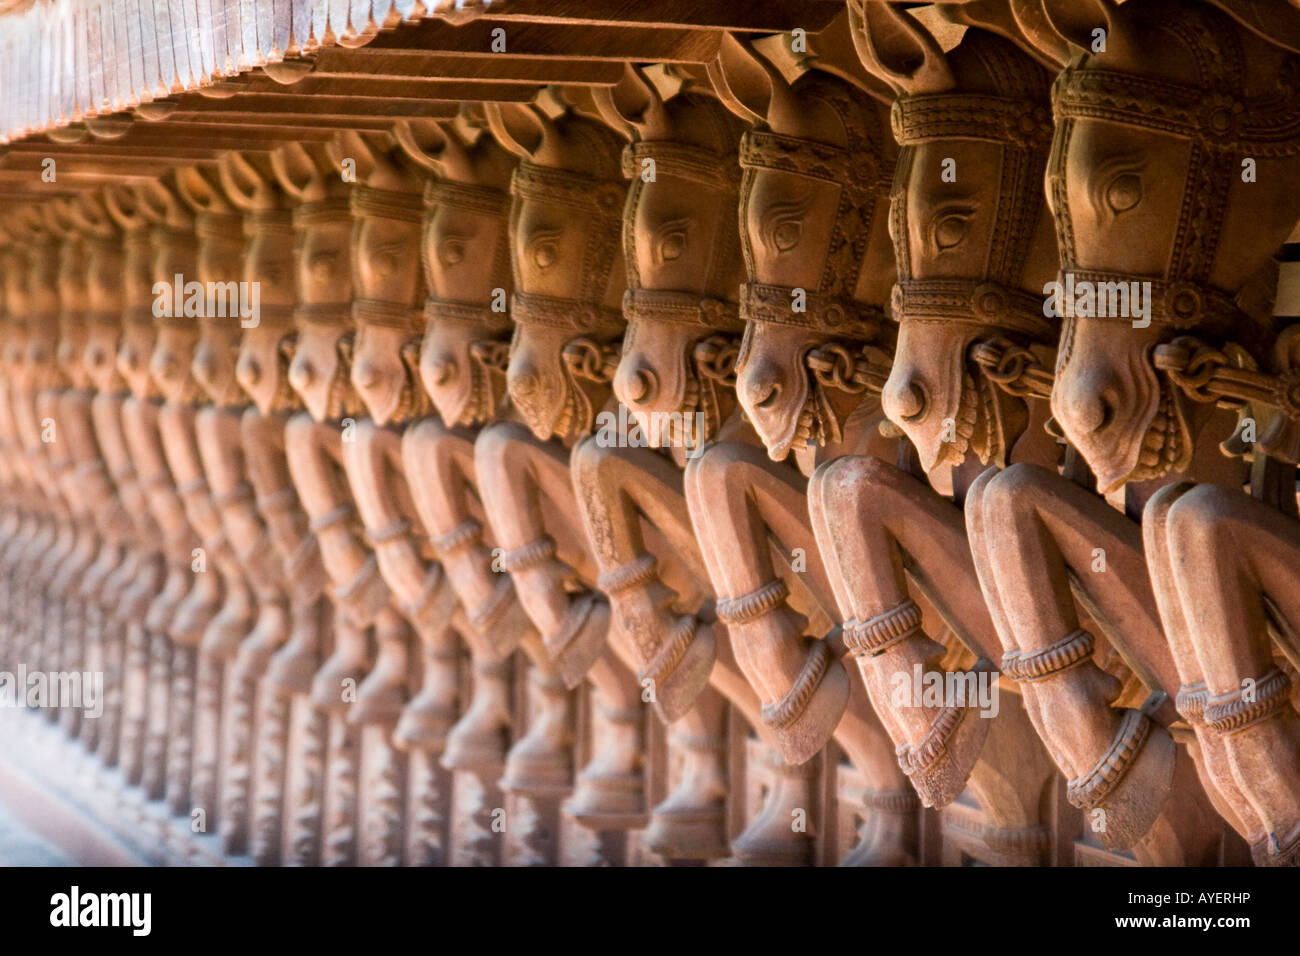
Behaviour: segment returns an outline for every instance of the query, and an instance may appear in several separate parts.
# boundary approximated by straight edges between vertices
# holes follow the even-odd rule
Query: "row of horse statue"
[[[9,206],[0,217],[0,668],[104,674],[104,715],[51,712],[63,733],[180,821],[201,816],[227,856],[269,865],[720,861],[889,865],[934,862],[934,843],[957,840],[977,862],[1071,863],[1076,840],[1116,863],[1293,865],[1300,860],[1300,516],[1300,340],[1288,325],[1286,248],[1300,212],[1300,53],[1227,5],[1185,0],[982,0],[914,13],[878,0],[851,0],[830,28],[807,36],[726,32],[709,64],[626,63],[614,84],[546,87],[532,102],[464,102],[452,119],[401,118],[193,164]],[[211,289],[256,288],[256,309],[214,311]],[[926,822],[962,809],[965,830]]]

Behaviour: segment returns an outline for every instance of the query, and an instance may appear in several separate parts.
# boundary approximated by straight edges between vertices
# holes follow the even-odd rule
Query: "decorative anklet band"
[[[506,551],[501,557],[501,564],[505,571],[512,573],[526,571],[556,557],[556,544],[551,536],[542,536],[518,548]]]
[[[376,547],[386,544],[398,539],[407,534],[411,527],[411,522],[404,518],[400,518],[387,527],[375,530],[365,529],[365,538],[370,545]]]
[[[1069,782],[1067,788],[1067,800],[1077,808],[1087,810],[1097,807],[1107,799],[1133,764],[1148,737],[1151,725],[1149,718],[1139,710],[1127,710],[1114,740],[1109,748],[1089,772]]]
[[[318,534],[350,518],[353,512],[352,504],[344,503],[320,516],[312,519],[309,523],[309,527],[312,532]]]
[[[926,773],[946,750],[947,743],[961,721],[965,708],[946,706],[941,708],[931,722],[924,738],[916,745],[900,745],[895,752],[901,768],[908,777]]]
[[[889,813],[913,813],[922,806],[920,799],[914,791],[881,791],[863,790],[861,800],[864,807],[880,812]]]
[[[667,679],[679,664],[687,649],[694,640],[699,624],[698,619],[692,615],[687,615],[680,618],[672,636],[637,675],[639,682],[648,679],[657,684]]]
[[[863,656],[876,656],[920,630],[922,620],[921,609],[910,599],[906,599],[894,608],[865,621],[850,620],[844,623],[842,632],[845,645],[852,653]]]
[[[484,633],[497,621],[508,606],[514,592],[512,580],[507,576],[497,576],[493,594],[467,615],[471,626],[477,633]]]
[[[440,557],[448,556],[468,544],[482,536],[482,524],[473,518],[469,518],[444,534],[431,536],[429,542],[434,552]]]
[[[787,729],[802,715],[826,674],[833,660],[832,652],[824,642],[818,641],[813,643],[802,670],[789,690],[778,702],[762,704],[762,720],[770,727],[777,730]]]
[[[1243,688],[1230,694],[1208,700],[1204,709],[1205,724],[1220,734],[1233,734],[1271,717],[1286,704],[1289,696],[1290,680],[1285,673],[1275,667],[1255,681],[1253,688],[1253,700],[1244,700],[1247,690]]]
[[[1175,701],[1175,707],[1178,713],[1192,726],[1204,724],[1204,714],[1209,695],[1208,690],[1203,681],[1198,684],[1180,687],[1177,693]]]
[[[1028,653],[1021,651],[1005,654],[1002,663],[1002,672],[1016,682],[1032,682],[1049,678],[1092,657],[1095,640],[1087,630],[1078,629],[1050,646]]]
[[[645,583],[653,579],[657,571],[657,559],[649,553],[641,555],[627,563],[600,574],[597,581],[597,587],[611,597],[631,588]]]
[[[736,598],[719,600],[715,608],[718,619],[729,625],[743,624],[769,613],[788,597],[789,590],[784,580],[777,578],[747,594]]]

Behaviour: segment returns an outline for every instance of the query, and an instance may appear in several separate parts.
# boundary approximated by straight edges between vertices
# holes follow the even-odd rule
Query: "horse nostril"
[[[372,388],[379,382],[379,370],[374,364],[368,361],[364,361],[357,364],[354,369],[353,376],[354,384],[361,388]]]
[[[907,421],[915,422],[923,416],[927,406],[925,393],[915,381],[908,380],[899,387],[889,391],[889,398],[893,414],[897,417]]]
[[[454,360],[449,356],[443,355],[433,360],[429,366],[431,380],[437,386],[447,386],[454,378],[456,367]]]
[[[769,380],[761,380],[752,383],[748,390],[751,397],[751,403],[755,408],[764,409],[771,408],[778,400],[781,390],[779,383]]]
[[[295,388],[302,389],[308,387],[312,382],[314,378],[314,370],[310,362],[303,360],[293,362],[291,366],[290,375],[291,382]]]
[[[653,373],[646,369],[642,368],[636,370],[630,377],[626,389],[626,398],[633,403],[646,403],[653,399],[656,389],[656,383]]]
[[[249,356],[245,356],[240,362],[239,372],[243,380],[251,384],[256,384],[260,378],[260,365],[256,358]]]

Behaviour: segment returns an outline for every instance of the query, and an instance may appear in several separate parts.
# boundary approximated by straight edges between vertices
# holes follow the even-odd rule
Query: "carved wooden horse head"
[[[85,238],[87,255],[87,306],[84,348],[79,360],[92,387],[102,394],[114,394],[124,390],[125,383],[116,366],[115,358],[122,331],[125,299],[123,278],[126,266],[122,232],[115,218],[110,212],[104,194],[89,194],[69,207],[69,212]]]
[[[623,237],[628,283],[622,307],[628,323],[620,362],[613,383],[615,394],[635,417],[652,446],[679,440],[656,425],[660,415],[702,416],[700,431],[688,433],[692,442],[707,441],[734,408],[734,365],[742,326],[735,294],[745,275],[736,228],[741,173],[736,148],[743,128],[708,89],[658,68],[644,69],[629,65],[620,83],[596,93],[598,107],[612,127],[624,130],[632,141],[623,151],[623,174],[632,182],[624,214]]]
[[[623,256],[620,241],[625,190],[622,183],[620,138],[604,124],[577,113],[567,106],[554,103],[549,112],[540,105],[487,104],[489,129],[502,145],[521,158],[513,176],[510,236],[515,285],[510,311],[516,327],[507,373],[507,387],[513,403],[537,438],[572,438],[592,429],[595,413],[608,399],[616,359],[615,348],[624,328],[621,300],[625,284]]]
[[[202,284],[202,306],[196,309],[189,306],[189,295],[184,296],[186,306],[182,329],[197,327],[199,340],[194,344],[190,371],[208,399],[218,406],[240,405],[246,400],[236,376],[240,326],[238,317],[228,314],[239,311],[237,303],[232,311],[229,304],[230,292],[235,292],[242,277],[244,242],[242,219],[221,184],[219,171],[209,168],[187,167],[177,171],[177,184],[181,195],[195,214],[195,231],[198,242],[196,275],[184,274],[184,282],[191,292],[197,291],[189,284],[194,281]],[[166,323],[160,333],[160,346],[173,335],[174,327]],[[210,289],[221,289],[221,307],[217,310],[217,296],[208,294]],[[222,317],[212,313],[218,311],[228,313]]]
[[[28,253],[18,304],[19,310],[15,316],[25,327],[25,350],[17,383],[32,393],[64,384],[56,356],[58,332],[60,254],[57,231],[53,228],[51,207],[44,205],[19,206],[12,214],[14,236],[27,245]]]
[[[424,388],[447,426],[484,424],[495,417],[505,392],[505,370],[512,324],[507,309],[512,284],[509,242],[509,184],[516,160],[487,133],[485,122],[464,112],[451,122],[403,121],[394,131],[408,157],[437,176],[425,188],[426,213],[422,249],[428,297],[424,305],[425,325],[419,368]]]
[[[354,222],[352,271],[354,296],[352,313],[357,329],[351,380],[372,418],[379,425],[423,416],[429,403],[418,379],[420,304],[424,297],[423,278],[416,255],[423,218],[421,195],[424,180],[388,134],[348,132],[340,134],[331,146],[337,163],[350,159],[356,164],[356,183],[349,194]]]
[[[1263,363],[1273,339],[1270,318],[1254,318],[1238,305],[1238,292],[1284,241],[1300,215],[1300,197],[1293,187],[1300,169],[1300,60],[1208,5],[1156,0],[1060,2],[1045,0],[1046,13],[1056,31],[1089,52],[1072,62],[1057,79],[1052,92],[1056,125],[1048,177],[1049,195],[1057,225],[1063,281],[1074,278],[1076,315],[1063,319],[1052,413],[1091,466],[1103,491],[1187,467],[1204,405],[1194,405],[1152,361],[1157,347],[1190,329],[1216,346],[1234,341]],[[1101,306],[1123,305],[1119,283],[1133,295],[1132,283],[1149,283],[1149,315],[1138,314],[1131,300],[1127,315],[1100,317]],[[1106,52],[1090,52],[1103,34]]]
[[[996,339],[1003,353],[1021,354],[1031,345],[1055,346],[1056,324],[1043,317],[1041,289],[1054,276],[1057,264],[1055,235],[1041,185],[1052,133],[1048,95],[1051,76],[1041,64],[1010,42],[985,29],[968,29],[957,46],[945,53],[932,35],[908,13],[880,4],[855,0],[849,4],[854,39],[866,67],[899,92],[891,110],[894,135],[901,148],[894,180],[890,227],[899,271],[891,308],[899,329],[892,367],[880,397],[884,412],[909,435],[927,472],[942,464],[959,465],[970,451],[1001,464],[1028,422],[1026,404],[977,371],[971,346]]]
[[[293,312],[296,302],[294,228],[287,197],[280,189],[268,154],[244,154],[232,152],[224,154],[218,167],[220,179],[228,199],[244,213],[244,232],[247,238],[240,279],[257,289],[257,315],[224,320],[228,327],[243,327],[236,370],[237,381],[263,414],[290,409],[297,401],[288,380],[288,367],[293,347]]]
[[[121,275],[121,331],[115,358],[115,368],[132,394],[141,399],[154,398],[158,393],[149,368],[157,334],[153,313],[155,281],[162,280],[155,273],[155,247],[153,236],[155,229],[166,229],[161,215],[168,206],[145,196],[145,187],[114,183],[104,188],[105,207],[123,235],[123,259]],[[155,188],[166,192],[169,187],[161,182]],[[180,203],[176,214],[181,216],[184,208]]]
[[[89,250],[83,225],[73,213],[80,199],[56,198],[44,207],[51,232],[60,242],[57,290],[59,302],[55,356],[59,371],[65,382],[78,389],[89,387],[89,378],[82,362],[87,334],[86,315],[90,304],[86,263]]]
[[[333,421],[361,414],[361,401],[350,381],[355,324],[352,320],[352,261],[353,221],[348,197],[349,184],[344,181],[326,146],[315,143],[288,143],[271,154],[271,164],[281,188],[297,202],[292,213],[296,240],[296,298],[294,316],[297,336],[288,370],[289,383],[316,421]]]
[[[820,69],[809,70],[792,83],[748,41],[726,36],[710,74],[724,102],[755,125],[741,138],[741,239],[748,280],[741,290],[741,316],[747,323],[737,366],[737,392],[741,403],[775,461],[811,445],[840,442],[847,408],[859,404],[858,397],[815,380],[807,361],[812,351],[834,346],[851,355],[887,333],[883,306],[894,281],[893,253],[887,233],[888,190],[893,174],[895,148],[888,134],[884,106],[860,88]]]

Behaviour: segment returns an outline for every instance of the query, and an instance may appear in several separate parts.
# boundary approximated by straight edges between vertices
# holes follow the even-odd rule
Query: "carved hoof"
[[[1123,850],[1130,848],[1146,834],[1161,811],[1173,777],[1176,749],[1173,739],[1163,727],[1152,723],[1145,741],[1135,759],[1114,789],[1097,808],[1105,810],[1104,829],[1098,828],[1099,838],[1108,849]],[[1091,822],[1085,818],[1085,826]],[[1085,816],[1092,810],[1085,810]]]
[[[546,649],[558,676],[564,681],[566,689],[573,689],[581,684],[590,668],[603,652],[610,621],[610,609],[608,603],[595,593],[589,592],[573,599],[569,612],[559,634],[548,636],[545,640]]]
[[[313,676],[320,664],[314,646],[302,646],[294,638],[270,658],[265,676],[265,680],[268,686],[287,693],[311,693]]]
[[[980,719],[978,707],[946,708],[938,712],[925,738],[917,745],[899,747],[900,764],[925,806],[937,809],[945,808],[964,790],[971,771],[978,760],[991,726],[989,719]]]
[[[329,659],[311,681],[311,700],[313,705],[324,712],[342,715],[346,715],[352,706],[351,694],[344,695],[349,688],[355,693],[357,685],[361,682],[364,676],[356,665],[340,660]]]
[[[436,694],[421,693],[409,702],[401,712],[393,737],[394,744],[404,750],[420,750],[432,753],[441,753],[446,745],[450,728],[455,718],[455,712],[447,708]]]
[[[671,806],[669,801],[654,809],[643,839],[646,846],[653,852],[667,860],[708,860],[726,858],[731,852],[726,841],[726,815],[724,806],[707,807]]]
[[[505,772],[500,782],[501,790],[526,796],[553,797],[569,792],[572,788],[572,766],[569,752],[552,746],[547,742],[526,736],[512,747],[506,757]]]
[[[203,653],[217,660],[228,660],[234,657],[245,638],[249,635],[252,622],[243,617],[228,613],[224,610],[212,619],[202,631],[200,648]],[[178,622],[184,619],[185,607],[177,615]],[[172,637],[180,643],[188,643],[173,633]]]
[[[693,637],[683,653],[679,662],[666,674],[655,681],[654,692],[654,706],[661,719],[668,725],[680,718],[693,706],[699,695],[708,686],[710,675],[716,660],[716,639],[712,628],[702,623],[693,628]],[[652,675],[644,673],[637,676],[644,680]],[[693,620],[686,617],[685,622]]]
[[[1274,835],[1269,835],[1252,843],[1251,848],[1252,859],[1256,866],[1281,867],[1300,866],[1300,824],[1296,825],[1285,839],[1274,839]]]
[[[263,677],[276,650],[283,645],[288,635],[287,610],[281,605],[270,605],[263,608],[253,631],[239,647],[234,667],[236,679],[243,681],[256,681]]]
[[[463,718],[447,734],[445,749],[440,762],[448,770],[473,773],[483,778],[499,776],[502,767],[505,762],[507,749],[507,727],[504,723],[482,726],[478,722],[468,723]]]
[[[577,787],[564,808],[579,824],[590,830],[597,831],[643,829],[647,822],[644,808],[644,778],[640,772],[622,773],[580,773]]]
[[[357,691],[356,701],[348,711],[348,722],[355,726],[378,725],[396,723],[407,704],[407,695],[404,687],[386,682],[377,682],[372,679],[374,672],[372,676],[363,681]]]
[[[849,676],[839,661],[832,658],[809,700],[791,721],[778,724],[768,718],[773,705],[764,705],[764,719],[771,729],[784,760],[793,766],[805,763],[818,753],[830,739],[846,707],[850,690]],[[826,653],[814,650],[809,653]]]

